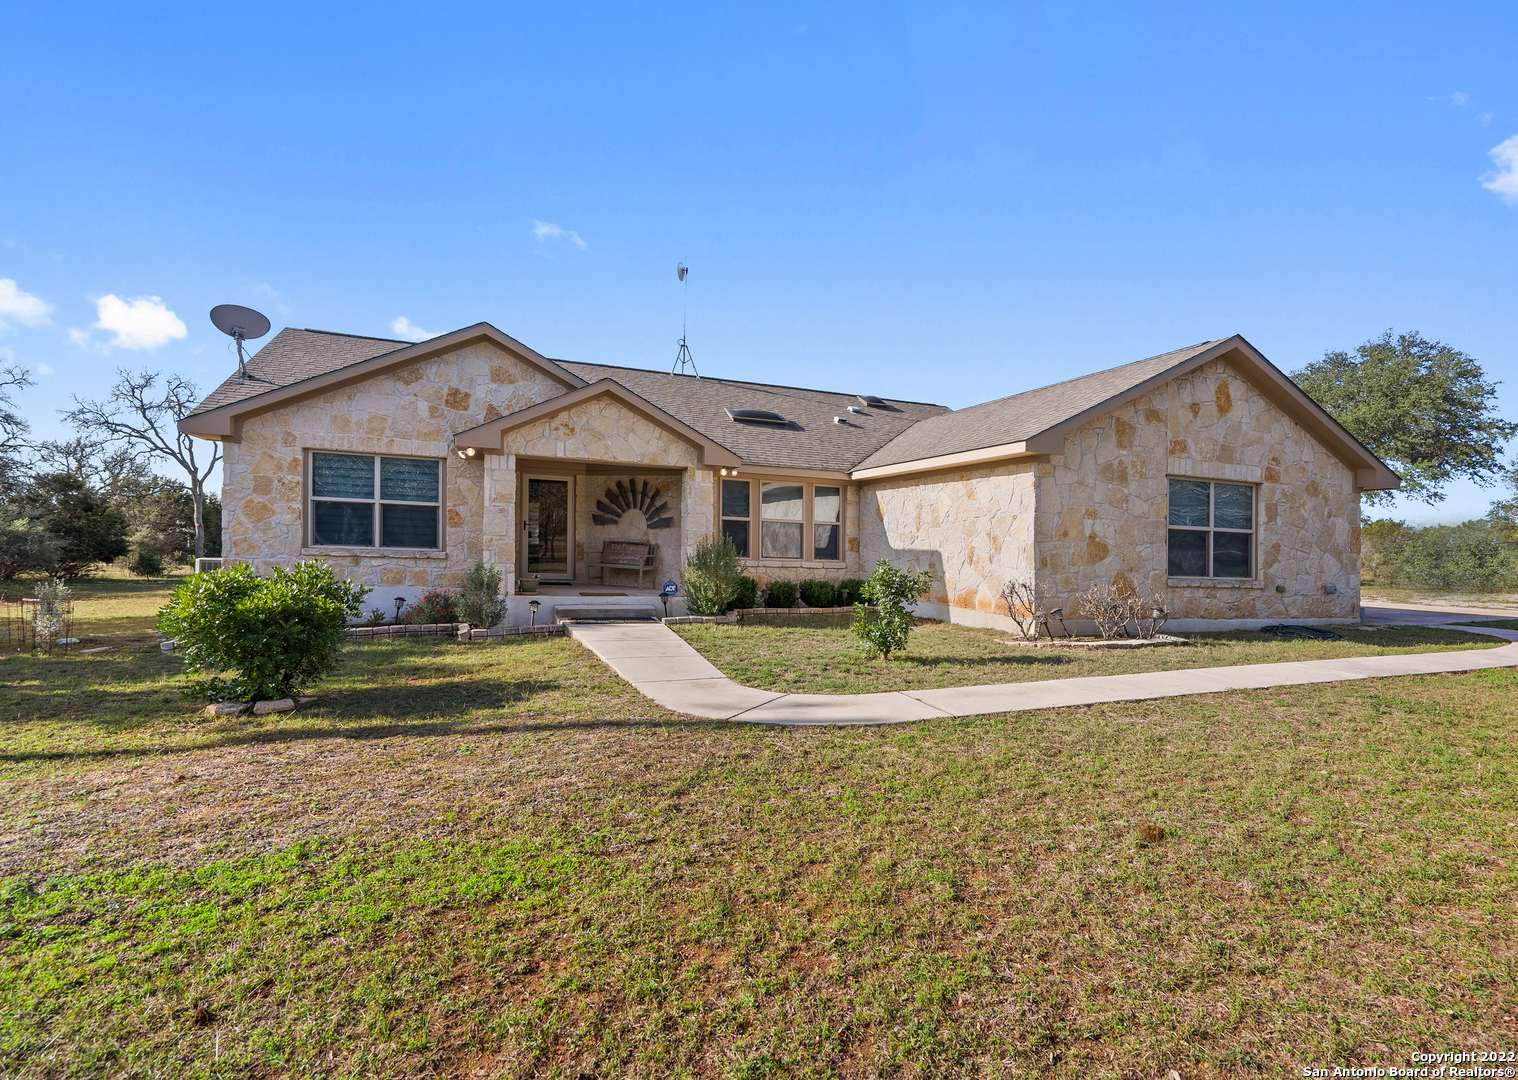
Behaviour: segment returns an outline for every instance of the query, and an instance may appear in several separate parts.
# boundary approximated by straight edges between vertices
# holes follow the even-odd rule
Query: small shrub
[[[807,606],[823,608],[835,606],[835,589],[831,582],[824,580],[809,580],[801,581],[799,588],[799,593],[802,600]]]
[[[693,614],[704,616],[721,616],[729,608],[731,599],[737,595],[741,573],[738,553],[731,539],[725,535],[705,537],[698,542],[694,551],[687,558],[681,571],[681,584],[685,591],[688,610]]]
[[[128,571],[137,577],[162,577],[164,572],[164,566],[163,559],[159,552],[150,547],[141,547],[136,553],[128,564]]]
[[[1000,594],[1009,607],[1009,614],[1025,640],[1036,638],[1041,620],[1041,612],[1037,604],[1035,582],[1030,578],[1007,580]]]
[[[1136,598],[1118,593],[1106,582],[1098,582],[1089,587],[1079,598],[1079,614],[1083,617],[1094,621],[1102,638],[1109,640],[1128,636],[1127,624],[1135,618]]]
[[[728,610],[737,609],[750,609],[757,606],[759,589],[756,579],[751,576],[743,575],[738,580],[735,591],[728,604]]]
[[[857,602],[863,597],[864,579],[847,578],[840,581],[835,588],[834,605],[839,606],[851,605]]]
[[[458,620],[467,623],[472,627],[493,627],[504,621],[507,611],[507,600],[500,595],[503,580],[501,571],[496,566],[487,566],[482,560],[476,562],[467,573],[457,603]]]
[[[383,625],[388,617],[386,612],[380,608],[371,608],[363,622],[364,626],[373,628]]]
[[[409,624],[428,624],[453,623],[458,621],[457,611],[458,595],[455,591],[439,588],[425,590],[416,603],[405,609],[401,620]]]
[[[797,593],[797,586],[795,582],[776,581],[770,583],[765,590],[765,606],[772,608],[792,608],[795,604]]]
[[[232,700],[251,701],[289,696],[334,669],[348,619],[358,617],[367,588],[337,579],[326,564],[307,560],[289,569],[277,567],[268,578],[259,578],[246,563],[221,570],[193,575],[178,587],[159,614],[159,629],[176,641],[190,679],[185,695],[211,701]]]
[[[930,591],[933,577],[926,570],[915,574],[895,568],[885,560],[880,560],[862,590],[863,599],[875,605],[873,613],[864,603],[855,603],[853,632],[873,654],[888,660],[891,653],[905,648],[914,619],[906,606]]]

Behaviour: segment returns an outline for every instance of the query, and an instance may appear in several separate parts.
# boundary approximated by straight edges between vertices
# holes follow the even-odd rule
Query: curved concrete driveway
[[[1492,649],[1250,665],[911,691],[849,695],[788,694],[747,688],[731,681],[668,627],[658,623],[570,623],[567,632],[643,694],[671,711],[708,718],[791,725],[897,723],[949,716],[958,717],[1334,681],[1518,666],[1518,643]],[[1472,630],[1518,642],[1518,632],[1489,630]]]

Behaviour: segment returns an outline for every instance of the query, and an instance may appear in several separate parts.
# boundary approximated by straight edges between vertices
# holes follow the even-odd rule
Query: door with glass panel
[[[572,577],[571,554],[572,542],[571,481],[567,479],[527,477],[522,525],[524,574],[552,580],[568,581]]]

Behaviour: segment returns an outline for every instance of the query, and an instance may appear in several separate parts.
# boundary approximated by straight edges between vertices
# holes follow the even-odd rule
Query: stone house
[[[417,343],[285,328],[179,424],[183,432],[224,443],[223,555],[262,569],[311,557],[327,558],[346,577],[374,587],[380,607],[433,586],[454,587],[476,559],[500,566],[511,593],[522,576],[539,577],[549,607],[571,594],[616,592],[646,598],[630,574],[593,568],[609,539],[654,543],[654,585],[673,578],[698,539],[716,533],[729,535],[759,580],[864,577],[877,560],[931,572],[935,585],[920,614],[975,625],[1009,626],[1001,589],[1011,578],[1033,578],[1044,602],[1065,604],[1098,580],[1167,596],[1182,628],[1354,620],[1359,608],[1359,492],[1398,488],[1398,478],[1240,336],[1208,342],[960,410],[905,400],[548,359],[486,323]],[[514,597],[510,620],[526,621],[526,603]]]

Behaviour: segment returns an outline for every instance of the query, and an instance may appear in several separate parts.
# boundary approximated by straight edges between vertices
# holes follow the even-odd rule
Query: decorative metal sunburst
[[[617,480],[615,486],[606,488],[605,499],[596,499],[595,510],[591,516],[593,523],[599,525],[616,525],[628,510],[636,509],[642,512],[650,529],[666,528],[672,525],[668,504],[660,501],[662,492],[658,487],[650,488],[649,482],[630,479],[625,482]]]

